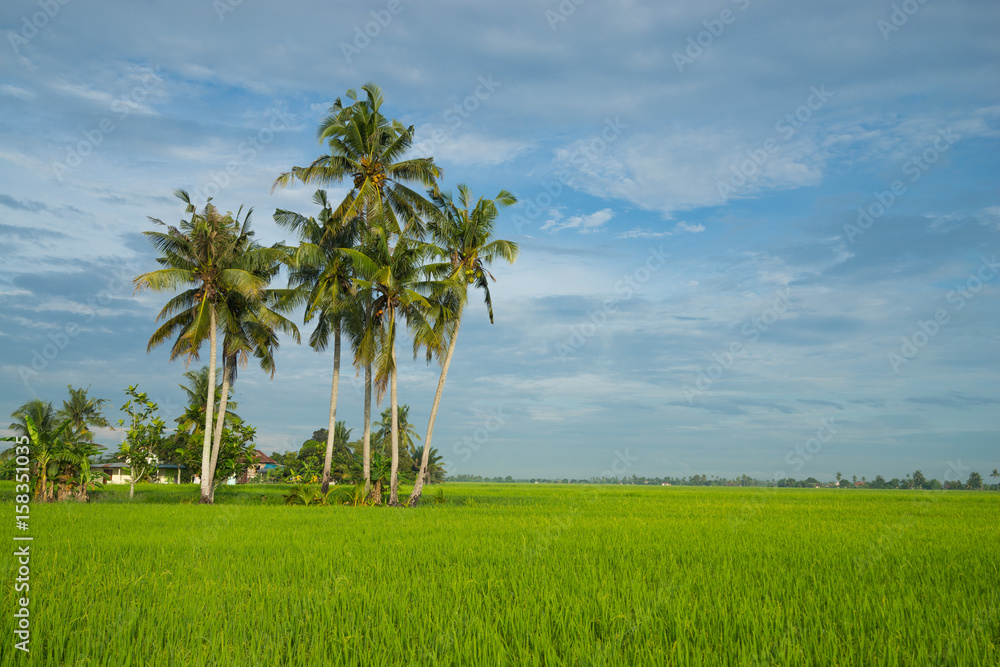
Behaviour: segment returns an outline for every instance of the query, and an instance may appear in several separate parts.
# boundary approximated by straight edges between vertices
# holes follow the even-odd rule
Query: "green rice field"
[[[687,665],[998,665],[1000,655],[1000,493],[451,483],[430,488],[419,508],[284,506],[280,495],[287,486],[223,487],[215,507],[180,503],[197,495],[195,487],[140,486],[135,502],[127,502],[127,488],[97,493],[92,503],[32,504],[30,534],[31,653],[15,651],[11,612],[2,617],[3,665]],[[16,562],[2,559],[3,609],[15,609]],[[9,485],[0,487],[9,516],[3,523],[6,544],[13,544],[13,509]],[[445,503],[430,502],[441,487]]]

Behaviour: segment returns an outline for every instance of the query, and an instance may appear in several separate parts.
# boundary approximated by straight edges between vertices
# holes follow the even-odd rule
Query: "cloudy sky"
[[[331,101],[371,80],[383,87],[387,114],[416,127],[416,154],[431,155],[444,171],[444,188],[467,182],[477,195],[511,189],[521,202],[504,213],[497,234],[522,246],[516,265],[496,267],[494,326],[479,305],[467,312],[434,439],[453,472],[491,475],[585,477],[604,474],[807,476],[900,476],[919,468],[929,477],[952,479],[999,466],[1000,301],[1000,160],[1000,8],[991,0],[805,3],[747,0],[671,3],[591,0],[488,3],[394,0],[366,4],[248,0],[150,2],[10,1],[0,6],[0,244],[0,414],[36,396],[60,404],[70,383],[121,405],[126,385],[139,383],[172,419],[180,411],[183,362],[167,363],[167,349],[145,350],[163,294],[132,294],[131,277],[157,267],[143,232],[151,216],[175,223],[184,212],[171,192],[180,187],[227,210],[252,205],[259,239],[292,241],[271,220],[276,207],[315,214],[309,187],[269,191],[276,174],[321,155],[315,128]],[[273,381],[254,368],[242,373],[236,389],[240,414],[257,426],[263,451],[294,449],[326,420],[332,357],[284,340]],[[402,346],[399,394],[423,434],[438,372]],[[338,416],[361,434],[361,384],[347,373]]]

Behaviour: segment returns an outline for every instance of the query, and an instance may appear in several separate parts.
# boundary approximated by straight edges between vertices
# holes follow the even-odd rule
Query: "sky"
[[[661,3],[587,1],[279,3],[256,0],[152,1],[11,0],[0,6],[0,414],[36,397],[61,405],[68,383],[110,400],[112,421],[132,383],[149,394],[169,422],[181,411],[184,363],[146,345],[167,295],[132,291],[132,277],[158,267],[145,236],[150,216],[175,225],[185,212],[173,193],[179,187],[228,211],[250,206],[260,242],[294,241],[271,218],[277,207],[314,215],[313,188],[299,185],[270,192],[275,176],[324,154],[315,129],[334,99],[371,81],[383,88],[386,114],[416,128],[412,156],[433,156],[446,190],[465,182],[478,197],[509,189],[520,200],[497,220],[497,236],[521,245],[516,264],[494,266],[494,325],[478,301],[466,312],[433,439],[451,473],[571,478],[620,475],[804,477],[902,476],[919,468],[928,478],[960,479],[999,466],[1000,256],[1000,6],[991,1],[925,0],[806,3],[754,0]],[[327,420],[333,357],[284,338],[273,380],[253,366],[240,374],[235,390],[239,414],[256,427],[263,452],[294,450]],[[439,371],[400,342],[399,394],[421,436],[424,432]],[[362,383],[346,369],[337,414],[358,437],[362,430]],[[101,431],[98,439],[113,449],[122,433]],[[328,187],[334,201],[347,191]]]

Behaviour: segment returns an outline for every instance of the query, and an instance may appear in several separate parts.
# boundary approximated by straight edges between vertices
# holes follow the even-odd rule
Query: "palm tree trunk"
[[[391,430],[391,446],[392,450],[389,505],[394,506],[398,504],[398,478],[399,456],[398,411],[396,360],[394,341],[390,341],[392,345],[391,354],[392,366],[390,370]]]
[[[135,485],[135,481],[134,476],[130,476],[130,494],[128,498],[133,499],[134,495]]]
[[[339,319],[334,326],[334,365],[329,416],[329,424],[323,472],[322,493],[326,494],[329,490],[336,423],[336,414],[340,368],[341,342],[341,325]]]
[[[214,306],[210,305],[210,355],[208,377],[208,384],[206,404],[205,430],[203,443],[202,464],[201,493],[200,502],[204,504],[212,504],[211,492],[212,480],[210,479],[211,471],[212,424],[215,394],[217,352],[217,321]]]
[[[230,388],[230,377],[232,370],[229,363],[235,363],[235,359],[228,362],[224,354],[222,367],[223,373],[223,382],[221,390],[220,406],[218,415],[216,421],[215,431],[213,435],[213,445],[211,457],[209,477],[210,481],[210,499],[214,504],[214,494],[216,486],[215,481],[215,473],[217,468],[217,464],[221,449],[221,444],[224,428],[224,423],[227,409],[228,395]]]
[[[372,371],[370,363],[366,363],[365,368],[364,416],[363,447],[363,474],[365,482],[365,490],[367,494],[371,484],[371,406]]]
[[[427,477],[433,430],[447,375],[456,345],[461,314],[459,310],[455,329],[452,334],[448,349],[442,364],[442,369],[431,411],[422,453],[420,468],[414,488],[407,503],[411,507],[415,507],[421,496],[425,478]]]

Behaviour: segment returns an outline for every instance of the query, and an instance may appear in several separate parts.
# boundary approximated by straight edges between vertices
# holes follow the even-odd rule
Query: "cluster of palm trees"
[[[275,179],[274,189],[297,182],[320,186],[312,199],[320,210],[313,216],[278,209],[273,216],[276,224],[298,235],[298,245],[264,247],[254,241],[250,224],[251,212],[224,215],[209,201],[199,213],[186,192],[177,191],[191,217],[175,228],[151,219],[167,229],[145,232],[159,252],[162,269],[136,277],[136,289],[185,290],[168,301],[157,318],[164,321],[148,342],[150,348],[172,339],[171,358],[196,358],[206,339],[210,349],[208,387],[215,387],[215,370],[221,350],[223,382],[222,401],[214,425],[212,396],[206,396],[200,500],[212,503],[214,473],[229,387],[236,381],[236,370],[254,356],[273,377],[279,331],[299,340],[298,328],[283,314],[304,306],[304,322],[316,324],[308,343],[319,352],[333,346],[333,372],[322,492],[329,491],[343,338],[350,344],[352,364],[364,377],[363,473],[367,492],[372,485],[371,408],[373,390],[377,401],[389,393],[389,504],[398,505],[400,439],[396,343],[400,325],[411,332],[414,356],[422,352],[442,365],[421,456],[421,468],[408,504],[416,505],[426,479],[433,429],[470,285],[483,290],[491,322],[493,317],[489,288],[491,262],[516,260],[518,249],[513,242],[492,239],[496,218],[503,207],[515,204],[515,197],[503,189],[494,199],[475,198],[467,187],[459,185],[457,199],[439,189],[440,170],[429,157],[408,157],[415,130],[382,115],[383,96],[377,85],[368,83],[358,92],[348,91],[346,104],[338,98],[319,127],[318,137],[330,150],[306,167],[295,167]],[[348,182],[351,188],[340,203],[331,202],[323,187]],[[288,268],[289,284],[284,290],[268,286],[283,265]]]
[[[89,397],[87,388],[75,389],[68,385],[69,397],[57,411],[51,402],[34,399],[20,406],[11,415],[15,421],[8,427],[15,435],[4,439],[10,441],[27,436],[30,448],[35,482],[34,490],[36,499],[43,501],[61,500],[71,496],[83,501],[87,500],[88,492],[102,483],[103,477],[90,469],[90,458],[103,448],[95,442],[91,427],[111,427],[102,412],[108,400]],[[9,459],[16,450],[9,448],[2,455]]]

